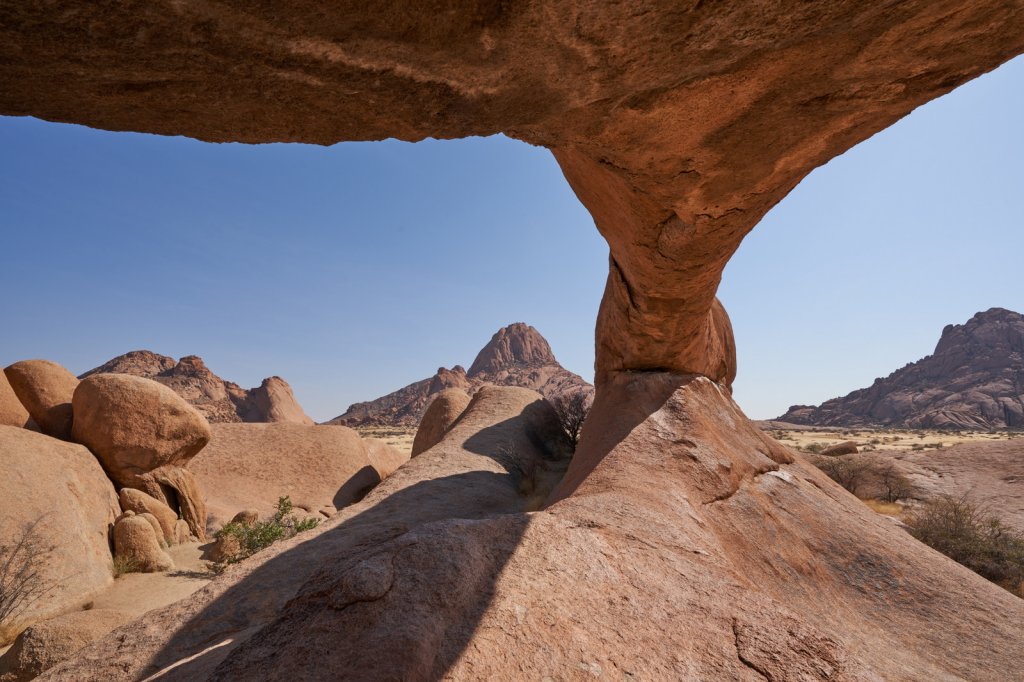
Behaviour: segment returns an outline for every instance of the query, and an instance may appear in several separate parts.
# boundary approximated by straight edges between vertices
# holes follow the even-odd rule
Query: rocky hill
[[[579,389],[591,391],[593,387],[579,376],[565,369],[559,364],[546,340],[535,328],[524,323],[514,323],[498,330],[477,355],[468,372],[459,364],[450,369],[441,367],[434,376],[416,382],[375,400],[353,404],[345,413],[327,423],[354,426],[360,425],[413,427],[417,425],[431,396],[447,388],[459,388],[471,395],[485,385],[517,386],[533,389],[548,397]]]
[[[284,422],[313,424],[296,400],[289,384],[282,378],[275,376],[264,379],[259,387],[245,389],[214,374],[199,356],[187,356],[178,360],[142,349],[121,355],[81,375],[80,380],[92,374],[119,373],[150,378],[169,387],[195,407],[212,423],[235,422]]]
[[[826,402],[819,406],[796,405],[778,419],[788,423],[827,426],[894,426],[914,428],[987,429],[1024,428],[1024,315],[1000,307],[976,314],[966,324],[946,326],[933,354],[899,369],[887,377],[877,379],[872,386]]]

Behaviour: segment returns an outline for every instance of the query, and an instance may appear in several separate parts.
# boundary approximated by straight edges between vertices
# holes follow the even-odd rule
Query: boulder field
[[[591,3],[571,0],[454,3],[443,12],[431,3],[188,3],[160,0],[137,12],[112,13],[107,5],[74,0],[56,5],[21,3],[4,11],[0,33],[0,113],[214,141],[335,143],[346,140],[450,138],[501,133],[549,149],[609,246],[609,273],[596,324],[595,403],[571,467],[543,511],[527,513],[518,491],[533,441],[498,442],[514,424],[461,419],[439,443],[402,467],[365,499],[309,538],[288,542],[228,572],[202,592],[92,646],[44,675],[47,679],[137,679],[163,671],[160,680],[513,678],[1006,680],[1019,674],[1024,648],[1024,602],[920,544],[756,431],[728,393],[737,369],[730,320],[715,296],[724,268],[744,237],[806,174],[929,101],[1024,52],[1024,5],[1004,0],[910,0],[898,3],[772,1]]]
[[[27,607],[4,615],[0,635],[6,638],[29,625],[0,660],[0,682],[27,680],[118,624],[119,615],[76,616],[74,612],[106,594],[115,576],[124,573],[161,573],[175,568],[174,546],[206,539],[208,518],[202,482],[192,469],[198,452],[206,455],[200,467],[217,510],[211,532],[238,511],[256,506],[255,515],[271,513],[279,495],[293,494],[298,505],[325,516],[352,502],[409,459],[383,443],[367,443],[349,428],[292,424],[216,424],[217,429],[241,428],[242,437],[221,437],[208,453],[204,453],[212,428],[203,415],[167,386],[140,376],[99,372],[79,381],[59,365],[45,361],[25,361],[8,367],[0,395],[13,425],[0,425],[0,542],[3,552],[0,579],[6,591],[23,575],[35,574],[23,596]],[[34,431],[33,411],[52,433],[77,441],[70,442]]]

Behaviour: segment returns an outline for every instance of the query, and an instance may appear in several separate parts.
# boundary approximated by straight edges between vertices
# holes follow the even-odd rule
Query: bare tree
[[[815,458],[812,463],[816,466],[833,480],[855,496],[868,477],[869,465],[865,460],[846,456],[820,456]]]
[[[891,462],[887,462],[875,468],[874,472],[883,500],[890,503],[909,497],[913,493],[914,487],[910,480]]]
[[[592,396],[590,392],[583,390],[560,394],[550,399],[552,405],[558,418],[561,428],[569,440],[573,449],[577,447],[583,424],[592,405]]]
[[[40,517],[34,521],[24,525],[19,535],[10,543],[0,546],[0,626],[10,626],[30,608],[57,588],[60,582],[46,575],[45,568],[50,561],[56,548],[46,542],[39,529],[44,517]]]

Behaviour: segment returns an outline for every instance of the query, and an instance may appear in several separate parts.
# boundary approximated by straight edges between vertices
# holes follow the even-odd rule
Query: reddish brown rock
[[[1000,307],[976,314],[963,325],[948,325],[944,330],[933,354],[876,380],[872,386],[825,402],[820,407],[800,405],[794,406],[778,420],[798,424],[826,426],[865,427],[879,426],[912,428],[973,429],[1024,428],[1024,315]]]
[[[175,544],[175,527],[179,517],[170,507],[159,500],[139,490],[124,487],[119,493],[119,502],[122,510],[134,512],[138,514],[150,513],[159,524],[158,529],[163,540],[169,544]]]
[[[598,397],[593,410],[610,428],[585,432],[576,457],[589,477],[569,476],[548,510],[522,515],[522,473],[547,457],[530,449],[537,438],[515,430],[529,412],[509,401],[484,417],[480,395],[440,445],[412,460],[363,500],[303,539],[280,544],[224,575],[211,588],[153,615],[129,637],[100,643],[56,671],[51,679],[70,680],[83,673],[109,675],[112,680],[137,679],[179,664],[171,680],[384,678],[388,679],[504,679],[586,675],[646,679],[810,679],[1000,680],[1015,666],[1024,602],[917,542],[752,426],[721,387],[705,378],[657,373],[620,374]],[[226,643],[214,652],[195,658],[211,642]],[[642,472],[659,471],[656,487]],[[386,642],[399,654],[379,656]],[[316,650],[316,661],[300,652]]]
[[[368,459],[382,480],[389,476],[410,458],[408,453],[402,452],[381,440],[368,438],[364,440]]]
[[[179,526],[182,521],[186,522],[190,535],[201,541],[206,539],[206,529],[208,517],[204,493],[196,476],[189,470],[179,466],[167,465],[137,476],[133,485],[168,507],[180,517],[175,526],[175,540],[180,544],[183,534]]]
[[[173,391],[153,380],[122,374],[96,374],[83,379],[75,391],[73,400],[75,419],[73,434],[75,440],[87,446],[102,462],[108,473],[122,486],[137,487],[137,477],[160,467],[185,465],[210,439],[209,425],[199,413]]]
[[[13,390],[4,372],[0,370],[0,425],[14,426],[39,430],[37,426]]]
[[[71,440],[72,420],[72,412],[71,399],[79,381],[67,370],[59,364],[45,360],[28,360],[15,363],[3,370],[8,382],[22,404],[42,431],[50,436],[64,440]]]
[[[831,456],[839,456],[852,454],[856,454],[860,451],[855,441],[846,441],[825,448],[821,451],[820,455]]]
[[[82,379],[94,374],[111,373],[128,374],[152,379],[169,387],[197,409],[211,422],[287,422],[313,424],[312,420],[305,414],[295,398],[290,385],[280,377],[269,377],[258,387],[247,390],[214,374],[199,356],[186,356],[177,361],[170,357],[143,350],[129,352],[83,374]]]
[[[74,608],[112,581],[110,570],[111,555],[108,537],[111,526],[120,512],[114,488],[94,456],[85,448],[18,427],[0,425],[0,545],[7,545],[19,537],[26,525],[37,524],[32,536],[44,547],[54,548],[39,568],[39,583],[56,587],[21,616],[28,623],[68,608]]]
[[[280,497],[288,495],[295,506],[314,511],[328,505],[342,507],[359,499],[381,479],[368,458],[365,444],[352,429],[336,426],[313,426],[280,423],[276,424],[214,424],[212,441],[189,465],[205,491],[209,513],[208,528],[215,531],[241,510],[253,509],[265,517],[272,514]]]
[[[263,380],[261,386],[250,390],[246,404],[246,408],[242,416],[242,421],[249,422],[283,422],[313,425],[313,420],[306,415],[296,400],[289,384],[279,377],[274,376]]]
[[[375,400],[353,405],[345,413],[327,423],[333,424],[408,427],[418,426],[428,405],[436,394],[449,389],[458,389],[470,396],[485,385],[518,386],[535,390],[548,397],[581,390],[592,391],[592,387],[579,376],[563,368],[555,358],[548,343],[536,329],[523,323],[515,323],[499,330],[478,354],[468,375],[460,364],[450,369],[440,367],[434,377],[417,382]]]
[[[67,613],[35,624],[20,634],[10,649],[0,659],[0,682],[26,682],[36,677],[49,668],[72,655],[85,646],[131,620],[131,615],[121,611],[105,609],[94,609]]]
[[[493,487],[419,477],[453,472],[435,462],[444,442],[395,472],[366,522],[339,512],[324,531],[282,546],[224,576],[184,605],[156,613],[129,636],[95,645],[49,672],[51,679],[137,679],[180,663],[162,679],[329,678],[556,678],[585,675],[649,679],[777,679],[785,675],[839,679],[1002,679],[1020,668],[1022,602],[915,542],[799,461],[791,463],[732,406],[727,388],[736,371],[729,319],[714,298],[724,267],[749,230],[809,172],[920,106],[1024,51],[1024,7],[1006,1],[870,3],[858,2],[604,3],[524,1],[463,3],[440,13],[433,4],[331,5],[303,2],[276,5],[176,3],[115,15],[103,4],[18,5],[5,12],[0,43],[0,113],[221,141],[259,142],[445,138],[499,133],[549,148],[610,247],[609,277],[596,328],[596,403],[577,456],[549,511],[515,514],[506,486],[531,477],[504,467]],[[437,511],[456,490],[496,515],[482,519],[455,503],[431,523],[412,523],[400,492]],[[459,420],[460,452],[484,453],[505,432],[493,423],[467,434]],[[307,575],[317,571],[303,586],[269,594],[266,585]],[[499,458],[508,468],[538,463]],[[415,475],[419,490],[398,489]]]
[[[470,398],[466,393],[459,389],[447,389],[435,395],[428,406],[422,417],[413,442],[412,451],[412,457],[420,454],[441,441],[445,433],[455,422],[469,404]]]
[[[130,562],[134,570],[141,572],[161,572],[173,568],[173,562],[163,549],[158,534],[151,523],[141,515],[125,513],[119,518],[114,526],[113,535],[115,556]]]

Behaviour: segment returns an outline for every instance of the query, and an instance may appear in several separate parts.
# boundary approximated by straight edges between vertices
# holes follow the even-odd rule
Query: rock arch
[[[755,430],[728,397],[736,361],[728,317],[714,296],[723,268],[746,233],[810,171],[913,110],[1024,51],[1024,7],[1016,0],[910,0],[899,3],[775,1],[716,3],[461,0],[357,3],[156,0],[115,9],[104,3],[9,4],[0,11],[0,113],[219,141],[332,143],[344,140],[447,138],[500,133],[550,149],[610,247],[610,272],[597,324],[597,401],[572,468],[545,512],[435,521],[350,557],[342,529],[360,519],[340,514],[305,548],[281,549],[269,560],[219,580],[214,588],[152,616],[137,632],[95,646],[49,675],[74,681],[101,670],[112,679],[138,679],[170,665],[185,679],[336,676],[364,679],[398,669],[406,679],[598,676],[650,679],[1002,679],[1020,669],[1024,606],[1015,598],[915,542]],[[268,622],[252,623],[238,606],[265,593],[265,576],[285,574],[298,552],[323,562],[317,578],[291,585]],[[421,641],[428,631],[439,647],[380,649],[398,641]],[[352,585],[375,588],[355,602],[334,599]],[[454,546],[466,561],[433,562]]]

